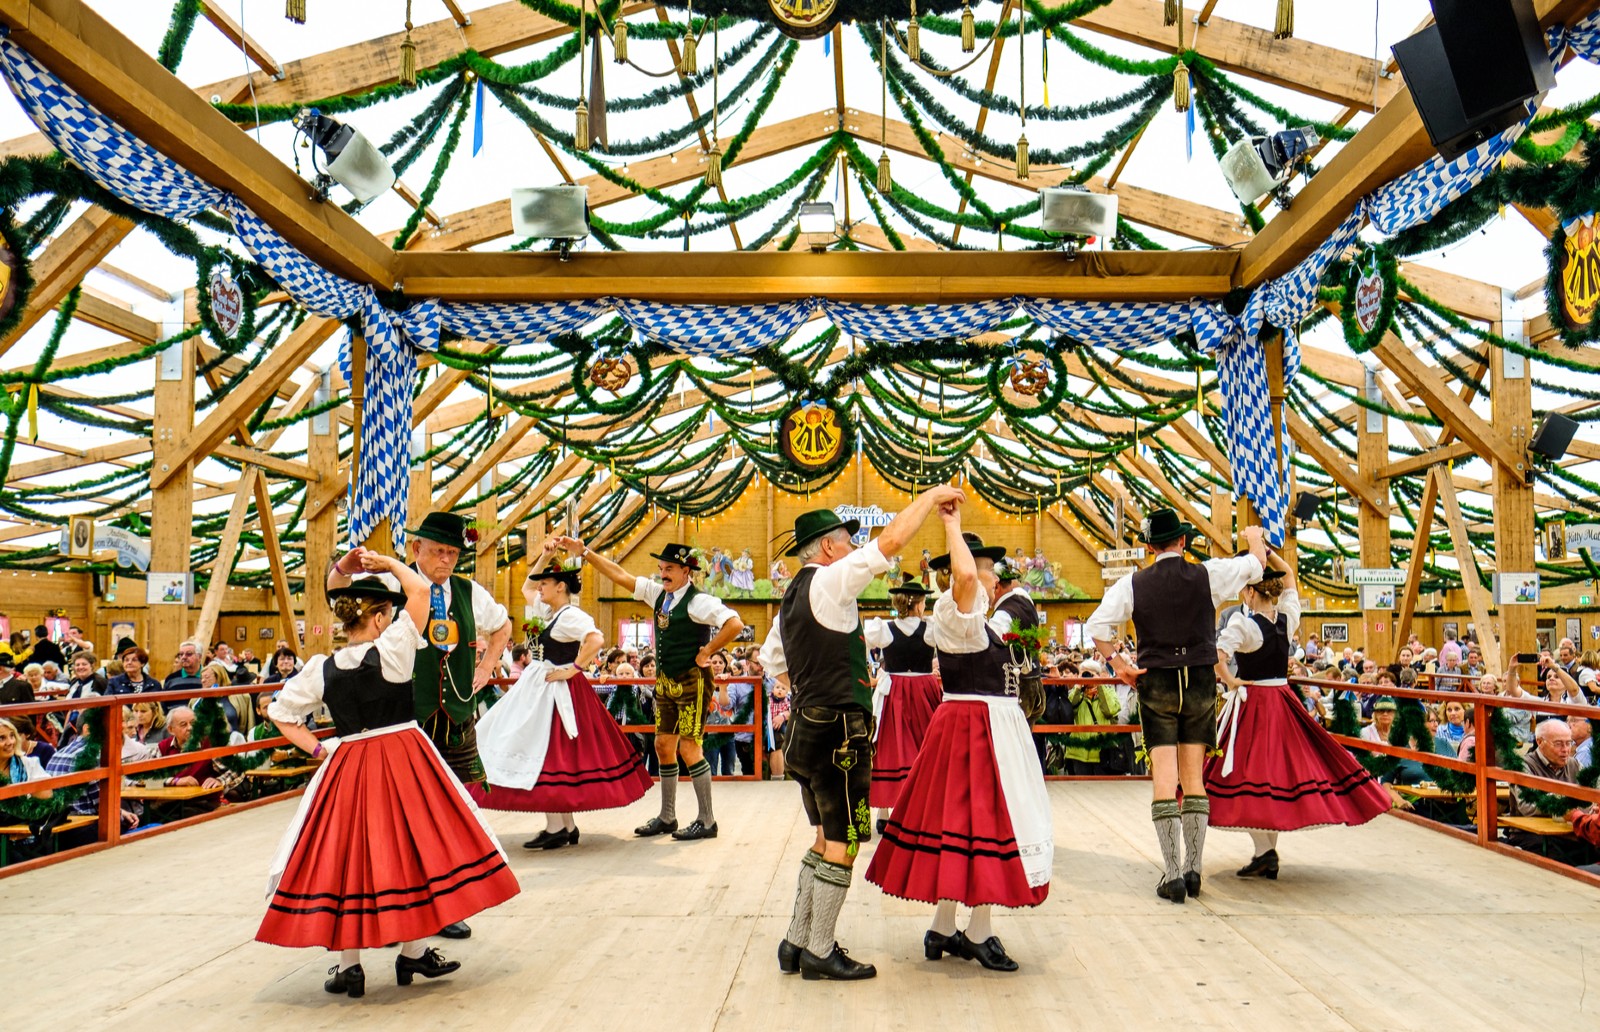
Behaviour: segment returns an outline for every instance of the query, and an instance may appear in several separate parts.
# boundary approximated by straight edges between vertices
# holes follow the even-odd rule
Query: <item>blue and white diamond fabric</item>
[[[1124,350],[1154,346],[1190,328],[1192,304],[1074,302],[1044,299],[1021,299],[1022,309],[1038,323],[1057,333],[1067,335],[1085,344]]]
[[[25,111],[51,141],[97,183],[134,207],[173,219],[186,219],[221,203],[228,194],[181,167],[95,108],[8,37],[0,34],[0,70]]]
[[[788,302],[740,306],[710,306],[675,304],[607,297],[606,301],[642,337],[669,345],[679,352],[702,357],[719,358],[744,355],[785,340],[811,318],[819,303],[814,297]]]
[[[888,343],[909,343],[932,340],[970,338],[995,330],[1015,313],[1021,303],[1018,297],[969,303],[916,305],[872,305],[826,300],[820,302],[828,318],[842,331],[859,338]]]
[[[443,327],[453,333],[472,340],[498,345],[511,345],[541,341],[578,331],[610,310],[610,305],[603,300],[543,303],[471,303],[447,302],[440,305]]]

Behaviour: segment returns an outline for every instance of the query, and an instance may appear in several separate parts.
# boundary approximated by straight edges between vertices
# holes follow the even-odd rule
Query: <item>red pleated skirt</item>
[[[941,679],[931,674],[896,674],[890,673],[891,690],[884,700],[878,724],[868,802],[873,808],[888,809],[893,807],[923,742],[930,722],[942,696]]]
[[[580,672],[569,681],[578,735],[569,739],[560,718],[552,720],[549,745],[537,783],[532,789],[515,789],[475,784],[468,786],[469,795],[483,808],[504,811],[552,813],[582,812],[626,807],[644,796],[654,785],[641,756],[622,733],[616,721],[601,703],[590,682]]]
[[[1390,795],[1357,760],[1311,717],[1292,689],[1285,685],[1251,686],[1239,716],[1232,774],[1223,777],[1223,757],[1211,756],[1205,765],[1205,783],[1210,802],[1210,826],[1243,830],[1286,831],[1332,825],[1358,826],[1391,809]],[[1229,727],[1219,728],[1219,745],[1226,751]]]
[[[256,937],[260,941],[289,947],[372,948],[425,937],[517,895],[520,885],[422,731],[413,729],[342,743],[332,754]]]
[[[936,710],[867,871],[866,879],[892,896],[931,903],[949,899],[966,905],[1034,906],[1045,901],[1050,885],[1029,886],[1014,834],[997,766],[987,703],[945,700]]]

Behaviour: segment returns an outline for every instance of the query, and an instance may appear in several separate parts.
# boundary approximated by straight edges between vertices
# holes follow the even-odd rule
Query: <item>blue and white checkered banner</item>
[[[829,319],[844,332],[859,338],[889,343],[909,343],[933,340],[970,338],[995,330],[1015,313],[1021,303],[1017,297],[970,303],[880,306],[823,300],[822,306]]]
[[[1022,309],[1037,322],[1054,332],[1067,335],[1085,344],[1122,350],[1150,347],[1163,342],[1190,328],[1192,303],[1124,303],[1078,302],[1042,299],[1021,299]]]
[[[807,298],[790,302],[741,306],[707,306],[674,304],[607,297],[606,302],[642,337],[667,344],[680,352],[701,357],[720,358],[744,355],[785,340],[812,317],[818,306],[817,298]]]
[[[471,303],[447,302],[439,305],[443,328],[462,337],[485,343],[505,346],[543,341],[565,334],[577,332],[610,311],[610,305],[604,300],[566,301],[540,304],[528,303]]]
[[[227,193],[182,168],[99,111],[5,35],[0,32],[0,70],[27,114],[52,142],[97,183],[135,208],[174,219],[186,219],[221,203]]]
[[[1554,26],[1547,30],[1547,43],[1553,58],[1558,57],[1563,49],[1569,48],[1579,57],[1592,63],[1600,61],[1600,11],[1587,16],[1572,27]]]

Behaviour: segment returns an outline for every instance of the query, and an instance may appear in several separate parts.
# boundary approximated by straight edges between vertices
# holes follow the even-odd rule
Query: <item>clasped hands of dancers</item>
[[[544,850],[578,843],[575,812],[629,805],[647,793],[651,778],[581,672],[603,643],[592,618],[574,606],[585,561],[654,610],[657,629],[656,738],[662,809],[635,834],[689,840],[717,837],[709,773],[700,745],[710,693],[709,658],[743,629],[734,612],[690,583],[698,564],[686,545],[670,545],[654,556],[660,581],[632,575],[570,536],[546,541],[523,592],[541,627],[538,658],[480,720],[475,715],[494,662],[510,635],[509,617],[481,587],[452,573],[465,541],[462,517],[432,512],[412,534],[412,565],[356,548],[329,571],[328,592],[350,643],[330,657],[316,656],[274,698],[268,714],[292,742],[323,759],[273,860],[259,941],[342,951],[326,991],[364,995],[360,950],[400,941],[398,984],[457,970],[424,940],[431,933],[470,935],[463,919],[514,896],[520,889],[478,807],[546,813],[547,829],[524,846]],[[760,652],[765,669],[791,686],[793,716],[785,757],[816,838],[801,859],[794,911],[778,952],[780,970],[810,979],[859,980],[877,973],[837,944],[836,928],[861,844],[872,837],[872,806],[890,810],[865,877],[889,894],[935,905],[924,956],[975,959],[992,971],[1018,970],[991,926],[993,907],[1037,906],[1047,898],[1054,850],[1050,804],[1017,687],[1032,666],[995,629],[1037,625],[1030,599],[1008,599],[1003,622],[988,615],[1005,588],[994,568],[1006,551],[961,530],[962,490],[942,485],[919,495],[864,547],[851,544],[860,523],[817,509],[798,517],[785,553],[803,560]],[[1119,678],[1136,689],[1153,772],[1153,816],[1164,862],[1157,894],[1176,903],[1198,893],[1207,824],[1252,832],[1257,855],[1239,875],[1277,877],[1276,835],[1281,830],[1369,820],[1389,807],[1387,793],[1309,716],[1287,684],[1287,665],[1300,610],[1292,572],[1247,529],[1248,553],[1198,564],[1180,561],[1193,529],[1170,510],[1152,511],[1140,534],[1157,559],[1111,587],[1085,629]],[[856,599],[931,515],[943,523],[948,552],[930,561],[941,590],[924,622],[925,588],[911,580],[891,590],[899,619],[863,626]],[[695,785],[698,819],[679,831],[674,804],[681,756]],[[1138,641],[1136,664],[1115,653],[1119,624],[1132,618]],[[325,705],[340,737],[318,742],[305,720]],[[1216,606],[1237,593],[1247,606],[1217,634]],[[1216,756],[1216,681],[1229,686],[1221,719],[1226,750]],[[868,634],[884,653],[884,677],[870,678]],[[966,930],[957,929],[957,905],[971,908]]]

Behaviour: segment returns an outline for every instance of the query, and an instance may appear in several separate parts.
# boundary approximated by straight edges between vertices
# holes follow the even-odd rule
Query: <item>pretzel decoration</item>
[[[615,393],[620,393],[634,375],[634,367],[626,355],[614,358],[597,358],[590,367],[589,380],[596,386]]]
[[[1010,387],[1020,394],[1032,397],[1038,396],[1049,387],[1051,374],[1050,368],[1047,362],[1042,359],[1031,363],[1019,362],[1013,369],[1009,378]]]

